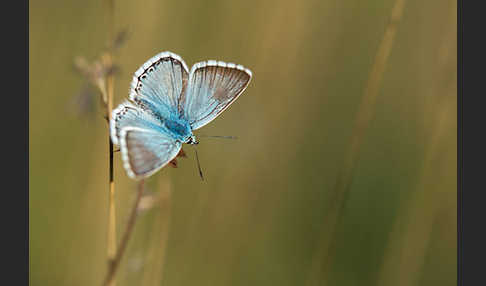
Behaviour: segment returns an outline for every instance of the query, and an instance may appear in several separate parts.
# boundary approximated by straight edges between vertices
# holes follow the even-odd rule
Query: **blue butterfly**
[[[120,147],[124,166],[130,178],[139,179],[148,177],[166,165],[177,156],[183,144],[199,144],[192,132],[207,124],[213,120],[241,95],[248,85],[252,76],[251,71],[240,65],[212,60],[196,63],[189,72],[187,66],[180,56],[170,52],[162,52],[148,60],[135,72],[130,88],[129,99],[122,103],[113,111],[110,123],[110,130],[112,142]]]

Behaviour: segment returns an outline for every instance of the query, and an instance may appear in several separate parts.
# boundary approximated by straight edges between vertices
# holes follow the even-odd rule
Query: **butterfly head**
[[[194,135],[191,135],[185,143],[193,145],[195,145],[199,144],[199,140],[198,142],[196,138]]]

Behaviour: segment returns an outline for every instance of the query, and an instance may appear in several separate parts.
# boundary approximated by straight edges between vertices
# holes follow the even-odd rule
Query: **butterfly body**
[[[150,176],[175,158],[180,151],[183,143],[192,144],[198,144],[193,131],[199,129],[213,120],[222,112],[245,90],[252,76],[251,71],[239,65],[217,61],[208,61],[197,63],[188,71],[186,64],[179,56],[170,52],[163,52],[148,60],[141,68],[136,71],[130,89],[129,99],[117,107],[113,112],[110,124],[112,141],[120,146],[125,169],[130,177],[138,179]]]
[[[180,119],[176,118],[174,119],[168,119],[164,121],[165,128],[164,132],[170,133],[171,136],[175,139],[183,143],[189,142],[194,136],[190,125],[188,121],[184,119]]]

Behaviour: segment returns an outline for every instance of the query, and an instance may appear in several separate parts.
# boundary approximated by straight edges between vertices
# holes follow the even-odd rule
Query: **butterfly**
[[[180,56],[167,51],[158,54],[146,61],[134,74],[129,93],[129,99],[120,104],[112,113],[110,121],[110,133],[112,142],[120,147],[124,167],[129,177],[136,179],[142,179],[150,176],[165,166],[179,154],[183,144],[199,144],[192,132],[204,126],[216,118],[240,96],[248,85],[252,77],[252,71],[240,65],[211,60],[195,63],[190,70]]]

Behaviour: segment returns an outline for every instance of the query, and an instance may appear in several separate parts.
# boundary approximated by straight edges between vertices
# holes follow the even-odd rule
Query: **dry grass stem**
[[[116,273],[118,269],[119,265],[127,246],[130,237],[133,231],[137,216],[140,202],[143,194],[144,186],[144,180],[142,179],[138,185],[137,195],[134,203],[124,232],[118,249],[114,258],[111,262],[106,276],[103,285],[112,285]]]
[[[116,259],[116,219],[115,196],[114,171],[113,170],[113,156],[114,150],[110,135],[110,121],[113,108],[114,86],[114,76],[111,71],[107,76],[107,102],[106,117],[108,121],[108,130],[109,152],[110,159],[109,166],[109,209],[107,245],[107,253],[109,265],[111,267]],[[109,28],[108,36],[110,44],[113,43],[114,37],[114,0],[108,0]],[[113,58],[112,49],[108,49],[105,55],[102,59],[105,60],[106,66],[111,67],[113,66]],[[116,286],[116,281],[111,279],[107,285]]]

